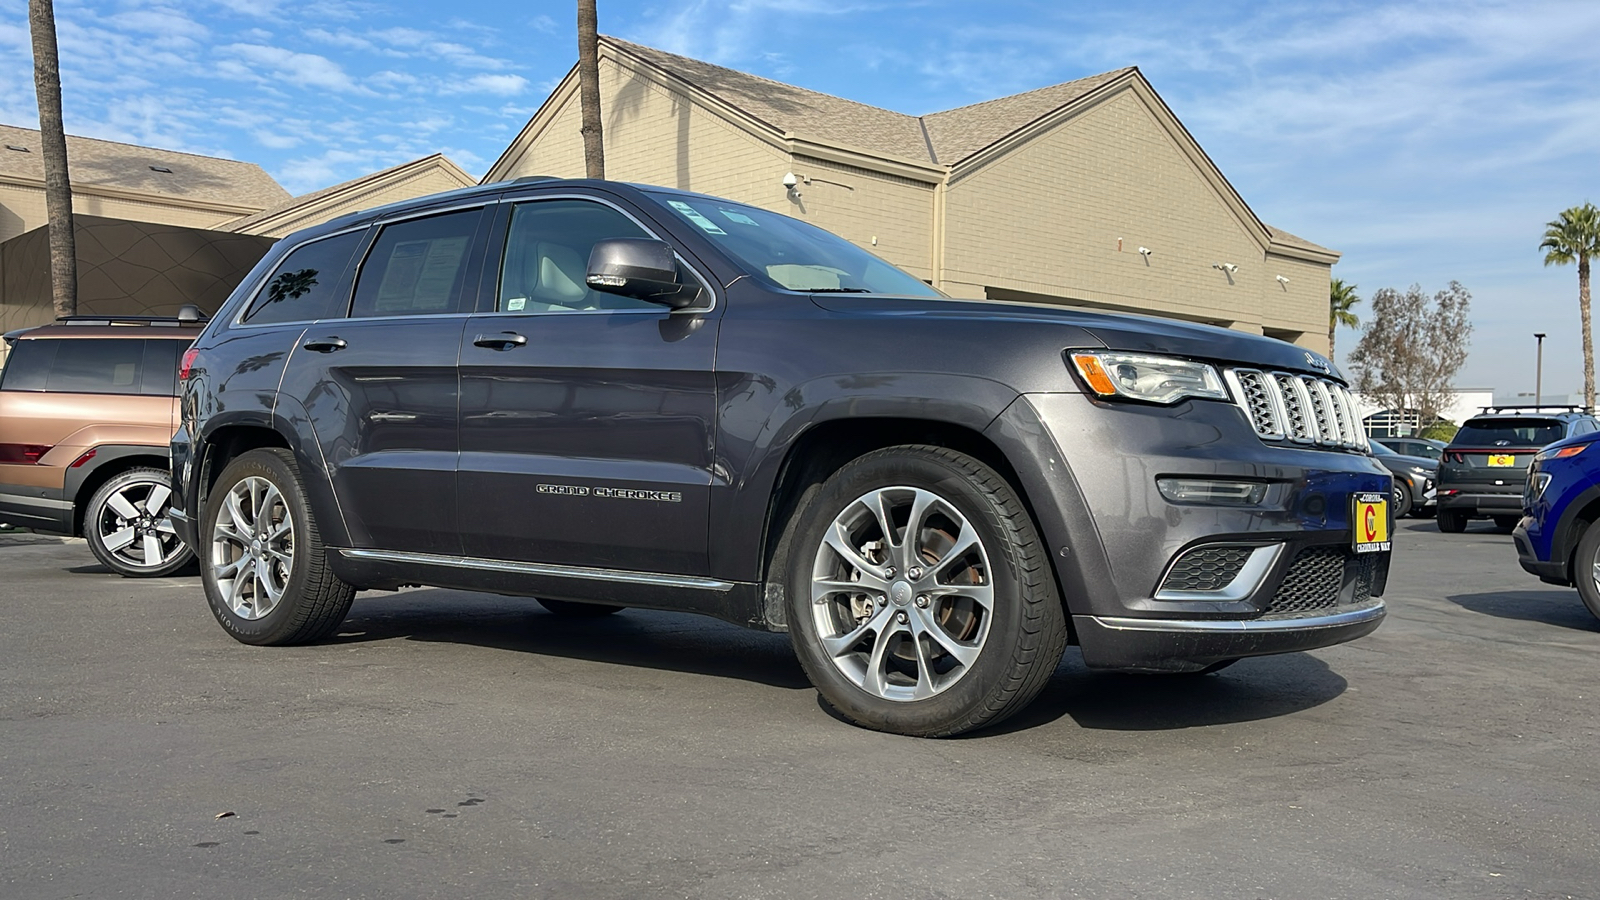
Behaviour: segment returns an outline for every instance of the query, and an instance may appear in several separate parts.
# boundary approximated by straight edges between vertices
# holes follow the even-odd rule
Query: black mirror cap
[[[679,309],[692,305],[699,296],[699,288],[679,283],[677,262],[672,246],[662,241],[645,238],[613,238],[599,241],[594,245],[588,262],[586,278],[587,285],[593,290],[635,298]]]

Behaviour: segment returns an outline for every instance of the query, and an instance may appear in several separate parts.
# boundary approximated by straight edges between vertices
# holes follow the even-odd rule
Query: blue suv
[[[1600,519],[1600,449],[1595,448],[1600,433],[1592,432],[1563,439],[1542,449],[1533,458],[1523,492],[1523,517],[1512,532],[1522,568],[1546,583],[1576,586],[1581,598],[1590,611],[1600,618],[1600,528],[1589,527]]]

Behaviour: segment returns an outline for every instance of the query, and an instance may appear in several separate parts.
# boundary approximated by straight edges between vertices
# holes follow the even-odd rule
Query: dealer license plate
[[[1356,554],[1390,551],[1391,547],[1387,501],[1387,496],[1380,493],[1360,493],[1352,497],[1352,545]]]
[[[1515,456],[1511,454],[1489,454],[1486,464],[1490,467],[1511,467],[1515,466]]]

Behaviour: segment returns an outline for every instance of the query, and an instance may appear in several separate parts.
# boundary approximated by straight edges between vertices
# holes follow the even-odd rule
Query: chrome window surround
[[[1163,601],[1202,601],[1233,602],[1246,599],[1258,589],[1281,555],[1284,547],[1282,543],[1255,546],[1251,554],[1234,578],[1224,587],[1214,590],[1203,591],[1158,589],[1153,599]],[[1190,552],[1199,549],[1248,545],[1217,543],[1191,547],[1173,557],[1157,584],[1164,584],[1179,561]]]
[[[1269,442],[1287,441],[1294,444],[1370,452],[1370,445],[1360,424],[1354,401],[1347,388],[1333,380],[1284,372],[1235,367],[1224,369],[1223,375],[1239,407],[1259,438]]]

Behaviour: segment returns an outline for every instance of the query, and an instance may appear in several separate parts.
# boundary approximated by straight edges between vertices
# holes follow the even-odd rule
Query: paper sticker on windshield
[[[729,220],[735,223],[745,225],[755,226],[759,227],[759,225],[753,218],[741,213],[725,209],[719,209],[720,213]]]
[[[669,201],[669,205],[678,211],[708,233],[716,235],[724,235],[727,233],[705,216],[686,203],[679,201]]]
[[[509,298],[507,301],[507,311],[523,311],[526,305],[526,298]]]

